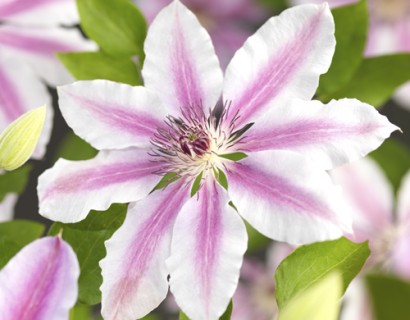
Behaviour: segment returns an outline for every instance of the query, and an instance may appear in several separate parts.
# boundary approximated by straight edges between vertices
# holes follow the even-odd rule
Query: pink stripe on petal
[[[16,89],[15,85],[4,71],[0,67],[0,105],[2,112],[9,123],[10,123],[16,119],[26,111],[27,106],[23,106],[20,96]]]
[[[19,0],[13,0],[11,1],[7,1],[6,3],[0,4],[0,17],[3,18],[25,11],[29,11],[34,9],[35,8],[55,2],[57,0],[31,0],[27,1]],[[71,0],[67,0],[65,1],[69,1]]]
[[[75,303],[77,295],[77,281],[79,274],[79,266],[75,254],[67,244],[58,237],[48,237],[35,241],[24,248],[0,271],[0,308],[3,320],[29,319],[34,320],[52,319],[59,320],[68,318],[69,310]]]
[[[247,237],[244,224],[233,208],[229,206],[226,192],[211,178],[202,187],[197,196],[190,199],[182,209],[176,220],[172,240],[171,255],[167,262],[167,266],[170,273],[170,282],[171,290],[179,306],[191,319],[218,319],[225,310],[236,288],[239,276],[239,271],[242,261],[242,257],[246,249]]]
[[[291,244],[298,244],[337,238],[344,232],[351,232],[351,221],[346,212],[350,212],[346,206],[340,190],[334,186],[329,176],[324,170],[308,161],[304,157],[292,152],[280,151],[253,153],[247,158],[238,163],[233,164],[228,172],[229,194],[239,213],[260,232],[273,239],[287,242]]]
[[[31,36],[29,33],[24,34],[18,30],[14,30],[20,32],[13,32],[13,30],[9,28],[6,31],[5,28],[0,28],[0,43],[5,46],[9,46],[19,50],[26,51],[35,54],[48,56],[54,58],[54,54],[57,52],[62,52],[77,51],[78,47],[64,42],[56,39],[48,39],[39,35],[32,34]]]
[[[165,109],[156,94],[142,87],[135,87],[104,80],[95,80],[93,81],[81,81],[58,88],[59,102],[63,116],[67,122],[73,129],[75,133],[83,138],[98,149],[120,149],[133,146],[138,147],[150,147],[150,140],[156,132],[158,128],[163,126],[163,122],[167,115]]]
[[[279,16],[270,19],[251,37],[247,40],[242,48],[235,55],[227,69],[224,90],[224,100],[232,102],[228,115],[232,119],[238,116],[237,125],[241,125],[254,121],[257,116],[262,116],[266,109],[279,105],[286,104],[290,98],[311,99],[317,87],[320,74],[326,72],[330,64],[335,45],[334,34],[334,24],[328,5],[317,6],[313,5],[307,5],[288,9]]]
[[[387,118],[381,115],[371,106],[354,99],[334,100],[325,105],[318,101],[305,101],[294,99],[287,104],[278,106],[270,111],[251,128],[244,139],[242,147],[247,150],[252,151],[277,150],[291,150],[302,154],[327,169],[331,169],[342,164],[358,159],[377,148],[390,134],[398,128],[390,123]]]
[[[84,219],[90,210],[105,210],[113,203],[125,203],[138,200],[145,197],[161,178],[154,174],[162,167],[161,163],[152,161],[146,150],[130,149],[120,151],[102,152],[93,159],[84,161],[68,161],[61,158],[53,168],[48,170],[39,177],[38,194],[41,214],[53,220],[68,222],[75,222]],[[64,210],[59,209],[64,206]]]
[[[214,107],[220,96],[223,78],[221,70],[210,38],[207,32],[200,24],[197,18],[180,1],[172,1],[172,3],[163,9],[157,16],[150,26],[145,43],[146,60],[142,71],[145,87],[158,93],[163,103],[173,115],[184,113],[190,115],[193,111],[200,117]]]
[[[168,290],[167,277],[168,273],[165,267],[165,260],[169,255],[172,230],[175,219],[181,208],[189,196],[188,187],[182,180],[169,186],[165,189],[156,191],[144,199],[131,205],[128,212],[127,217],[123,225],[106,244],[107,250],[107,257],[101,261],[102,272],[104,281],[101,290],[103,295],[102,300],[102,313],[106,320],[113,319],[133,319],[142,317],[156,307],[165,297]]]

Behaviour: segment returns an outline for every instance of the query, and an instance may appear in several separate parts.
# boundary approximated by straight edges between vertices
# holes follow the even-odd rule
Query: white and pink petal
[[[102,269],[103,283],[101,287],[102,297],[102,313],[105,320],[132,320],[143,317],[159,305],[166,297],[168,290],[168,284],[167,279],[168,273],[165,262],[170,253],[172,231],[176,216],[189,196],[189,187],[181,180],[164,189],[156,191],[144,199],[130,205],[126,219],[123,224],[116,232],[111,239],[106,242],[107,256],[100,263]]]
[[[228,169],[229,194],[240,215],[246,219],[253,227],[263,234],[273,239],[290,243],[295,245],[338,238],[344,234],[351,232],[351,217],[342,197],[340,189],[333,184],[328,174],[321,168],[309,162],[303,157],[296,153],[285,151],[271,151],[255,153],[238,163],[232,164]]]
[[[77,299],[78,289],[79,265],[75,254],[69,245],[58,237],[47,237],[35,241],[23,248],[16,256],[12,258],[0,272],[0,307],[2,320],[15,320],[19,319],[42,320],[46,319],[65,320],[69,318],[69,311],[74,305]]]
[[[68,223],[80,221],[85,218],[90,210],[105,210],[113,203],[126,203],[139,200],[145,197],[159,181],[160,177],[155,174],[161,167],[161,163],[152,161],[146,150],[126,149],[119,151],[110,151],[100,152],[94,159],[82,161],[70,161],[63,159],[58,160],[53,168],[46,170],[39,178],[38,183],[39,211],[41,215],[52,220]]]
[[[135,87],[104,80],[95,80],[93,81],[81,81],[58,88],[59,105],[64,118],[75,133],[87,141],[97,149],[120,149],[130,147],[150,147],[150,138],[156,134],[158,128],[163,126],[167,113],[165,108],[155,93],[142,87]]]
[[[278,16],[270,19],[252,36],[247,40],[242,48],[238,50],[227,68],[223,92],[223,100],[231,103],[228,115],[230,119],[238,118],[236,122],[238,126],[254,121],[263,116],[269,108],[288,104],[291,98],[310,100],[313,96],[319,83],[319,76],[327,71],[330,65],[335,48],[334,23],[332,15],[327,5],[306,5],[288,9]]]
[[[0,51],[0,131],[4,130],[10,123],[28,111],[43,105],[47,105],[47,112],[46,119],[40,139],[34,152],[31,158],[39,159],[44,156],[51,132],[53,115],[53,110],[51,106],[51,98],[46,87],[27,65],[19,63],[13,59],[11,55]]]
[[[217,319],[224,313],[237,286],[241,264],[247,245],[247,235],[243,221],[231,206],[225,190],[220,187],[215,181],[209,181],[200,188],[197,196],[192,197],[182,209],[176,220],[173,233],[171,255],[167,261],[167,266],[170,273],[170,287],[177,303],[190,319]]]
[[[380,115],[374,107],[354,99],[333,100],[325,105],[318,101],[306,101],[295,99],[286,105],[272,106],[271,110],[248,131],[243,148],[250,151],[279,150],[291,150],[299,153],[326,169],[330,169],[351,161],[359,159],[380,146],[391,133],[399,128],[389,122],[385,116]]]
[[[34,26],[46,26],[63,24],[66,25],[73,25],[78,23],[79,21],[75,0],[3,0],[0,5],[0,20],[7,21],[13,23]]]
[[[177,0],[162,10],[151,24],[145,43],[145,50],[146,56],[142,73],[146,87],[159,93],[163,102],[174,115],[182,112],[189,115],[192,111],[200,117],[214,107],[218,100],[222,89],[222,72],[210,38],[207,32],[200,24],[196,16]]]
[[[34,71],[38,77],[44,79],[50,84],[54,86],[68,83],[73,81],[72,77],[57,58],[54,54],[62,52],[66,52],[87,51],[96,49],[96,45],[90,41],[85,39],[77,29],[72,28],[70,29],[66,28],[52,27],[46,28],[26,27],[10,25],[2,25],[0,28],[0,42],[2,45],[2,51],[10,52],[10,59],[16,60],[20,63],[28,64]]]
[[[13,219],[14,212],[14,208],[16,204],[18,199],[18,195],[14,193],[7,193],[0,203],[0,222],[4,222],[9,221]]]

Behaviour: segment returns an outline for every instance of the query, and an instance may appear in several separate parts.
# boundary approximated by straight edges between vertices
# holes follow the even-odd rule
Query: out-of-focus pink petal
[[[355,3],[359,0],[326,0],[328,1],[322,0],[290,0],[290,3],[293,5],[299,5],[312,3],[319,4],[326,2],[328,3],[331,8],[348,5],[351,4]]]
[[[75,0],[3,0],[0,4],[0,20],[21,24],[33,26],[56,25],[60,24],[71,25],[78,23],[79,20]]]
[[[398,221],[400,224],[405,223],[409,225],[410,228],[410,171],[403,177],[400,188],[398,192],[397,207],[397,213]]]
[[[2,320],[15,320],[19,319],[42,320],[48,319],[59,320],[66,320],[69,316],[69,311],[75,304],[78,290],[77,281],[79,274],[79,267],[76,256],[71,247],[58,237],[47,237],[35,241],[23,248],[0,272],[0,308]]]
[[[120,149],[128,147],[150,147],[150,140],[158,128],[163,125],[163,121],[168,114],[156,94],[141,87],[134,87],[105,80],[95,80],[93,81],[81,81],[58,88],[59,104],[62,113],[65,119],[74,132],[98,149]]]
[[[116,232],[111,239],[106,242],[107,256],[101,262],[103,281],[101,288],[102,294],[102,313],[105,320],[132,320],[143,317],[159,305],[166,296],[168,289],[167,277],[168,273],[164,262],[169,257],[172,230],[176,216],[189,196],[189,188],[182,182],[176,182],[165,189],[157,191],[142,200],[130,205],[125,222]]]
[[[360,278],[357,278],[350,284],[343,299],[343,306],[341,314],[341,320],[373,320],[371,303],[368,295],[364,281]]]
[[[395,101],[401,106],[405,107],[406,109],[410,110],[410,83],[406,83],[406,84],[402,86],[395,92],[394,96],[393,96]]]
[[[146,87],[155,91],[160,94],[164,104],[171,109],[172,113],[187,112],[191,109],[198,115],[205,113],[214,106],[219,98],[222,87],[222,73],[210,38],[207,32],[199,23],[196,17],[186,7],[176,0],[160,12],[150,27],[145,44],[146,57],[142,72]]]
[[[332,171],[331,175],[336,184],[341,185],[345,196],[354,211],[352,213],[354,234],[352,239],[358,242],[376,239],[382,236],[382,231],[392,225],[393,221],[393,192],[392,187],[380,167],[370,158],[366,158],[343,166]]]
[[[12,220],[14,212],[14,207],[17,202],[18,198],[18,195],[14,193],[8,193],[1,202],[0,205],[0,222],[3,222],[7,221]]]
[[[344,99],[336,101],[334,100],[325,105],[318,101],[292,100],[288,105],[273,106],[263,119],[257,122],[247,135],[246,141],[242,148],[252,151],[274,150],[290,150],[295,151],[309,158],[314,162],[321,165],[326,169],[331,169],[342,164],[361,158],[378,147],[394,131],[399,129],[390,123],[385,116],[381,116],[373,107],[354,99]]]
[[[170,288],[179,306],[191,319],[218,319],[224,312],[237,286],[242,258],[247,246],[247,236],[244,223],[232,207],[228,205],[229,200],[225,192],[215,181],[209,180],[200,190],[197,197],[191,198],[182,209],[176,220],[172,240],[171,255],[167,261],[167,266],[170,273]]]
[[[127,150],[101,152],[94,159],[83,161],[70,161],[63,159],[58,160],[54,167],[46,171],[39,177],[38,184],[39,210],[40,214],[52,220],[68,223],[76,222],[85,218],[90,210],[105,210],[113,203],[126,203],[144,198],[153,188],[161,178],[154,174],[162,165],[152,161],[146,150],[126,149]]]
[[[35,76],[30,68],[24,64],[19,63],[13,59],[11,55],[1,52],[0,57],[0,131],[4,130],[10,123],[26,112],[43,105],[47,105],[47,115],[43,130],[35,151],[31,158],[39,159],[43,157],[46,151],[46,147],[51,133],[53,114],[53,110],[51,106],[51,99],[44,84]]]
[[[0,27],[0,41],[3,51],[11,52],[12,58],[29,65],[34,70],[38,77],[42,78],[52,85],[58,85],[67,83],[73,81],[73,79],[54,54],[60,52],[86,51],[95,49],[96,47],[93,43],[85,39],[77,29],[71,29],[54,27],[44,28],[23,27],[19,26],[4,25]]]
[[[229,194],[238,211],[252,226],[263,234],[273,239],[287,242],[291,244],[299,244],[338,238],[345,232],[351,232],[351,218],[342,198],[340,190],[334,186],[328,174],[319,167],[314,165],[298,154],[285,151],[271,151],[265,152],[253,153],[250,157],[232,165],[228,170]]]
[[[268,108],[288,104],[291,98],[311,99],[315,92],[318,85],[319,76],[328,70],[335,49],[334,22],[329,7],[325,4],[320,6],[312,5],[300,6],[286,10],[280,15],[269,20],[252,36],[246,41],[244,45],[236,54],[227,68],[224,86],[224,100],[231,103],[228,115],[232,119],[238,116],[237,125],[253,122],[257,118],[265,115]]]

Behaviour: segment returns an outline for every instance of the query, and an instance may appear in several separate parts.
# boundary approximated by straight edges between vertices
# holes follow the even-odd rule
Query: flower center
[[[409,13],[410,6],[408,0],[372,0],[369,4],[375,15],[378,19],[386,21],[393,21],[405,16]]]

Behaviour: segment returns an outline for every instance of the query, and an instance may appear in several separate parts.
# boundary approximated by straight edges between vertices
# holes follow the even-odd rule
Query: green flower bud
[[[31,156],[34,151],[43,128],[46,116],[46,107],[42,106],[24,114],[10,124],[0,135],[0,169],[4,169],[9,171],[16,169],[24,164]]]

